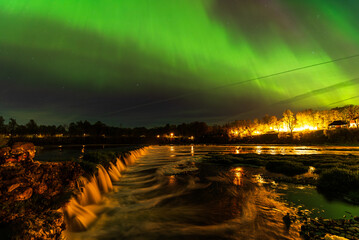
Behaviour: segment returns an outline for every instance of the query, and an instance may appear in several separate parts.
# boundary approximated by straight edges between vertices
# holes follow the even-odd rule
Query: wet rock
[[[19,194],[15,196],[15,201],[21,201],[29,199],[32,196],[33,190],[32,188],[27,188],[26,190]]]

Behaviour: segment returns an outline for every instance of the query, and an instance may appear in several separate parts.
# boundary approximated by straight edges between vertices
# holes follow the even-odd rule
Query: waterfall
[[[97,165],[97,174],[90,177],[89,178],[81,177],[78,181],[79,194],[71,199],[62,210],[64,214],[66,226],[69,231],[85,231],[91,224],[95,222],[100,211],[96,211],[96,206],[100,206],[103,199],[103,195],[113,190],[113,182],[119,181],[121,177],[121,172],[125,170],[126,167],[134,163],[136,159],[145,154],[147,148],[141,148],[125,154],[122,158],[117,158],[115,163],[111,162],[107,171],[102,165]]]
[[[99,165],[98,168],[98,179],[97,177],[99,187],[100,189],[103,193],[107,193],[111,191],[112,191],[113,187],[112,182],[107,171],[106,170],[102,165]]]

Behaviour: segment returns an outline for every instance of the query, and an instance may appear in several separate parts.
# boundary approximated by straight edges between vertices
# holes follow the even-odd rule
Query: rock
[[[18,161],[26,161],[24,160],[32,161],[32,160],[35,156],[36,150],[34,144],[30,143],[26,143],[18,142],[13,145],[11,149],[11,155],[15,157]]]
[[[8,192],[11,192],[20,186],[21,186],[21,183],[16,183],[12,185],[8,188]]]
[[[359,232],[359,228],[357,227],[349,227],[348,230],[355,232]]]
[[[4,147],[0,149],[0,163],[4,163],[5,162],[5,158],[6,160],[10,155],[11,148],[7,147]]]
[[[32,188],[28,188],[20,194],[16,196],[15,197],[15,201],[20,201],[29,199],[32,196],[33,190]]]
[[[16,158],[7,158],[6,160],[5,158],[5,163],[9,163],[18,162],[18,159]]]
[[[38,194],[42,194],[49,188],[47,186],[43,181],[38,187],[36,190],[36,191]]]
[[[71,195],[70,193],[75,190],[77,180],[84,172],[78,163],[72,162],[50,163],[43,163],[31,161],[35,153],[35,148],[33,144],[16,143],[12,148],[0,148],[0,223],[11,226],[11,232],[17,235],[14,239],[60,239],[60,236],[65,227],[64,220],[62,213],[48,209],[58,209],[66,203]]]
[[[325,227],[323,226],[319,226],[318,229],[325,230]]]
[[[326,234],[324,237],[325,240],[349,240],[346,238],[334,235]]]
[[[339,227],[334,227],[334,229],[340,232],[341,231],[343,231],[343,229]]]

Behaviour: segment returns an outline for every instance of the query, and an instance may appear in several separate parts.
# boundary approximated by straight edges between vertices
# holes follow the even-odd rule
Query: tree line
[[[346,105],[348,106],[338,107],[328,110],[316,110],[308,109],[294,113],[289,109],[284,111],[281,118],[274,116],[265,115],[264,117],[247,120],[238,120],[228,124],[226,126],[229,130],[229,135],[232,137],[246,137],[255,135],[259,135],[267,133],[276,133],[285,132],[293,134],[293,131],[310,131],[327,129],[329,124],[335,121],[342,121],[348,123],[352,122],[355,127],[358,127],[359,107],[358,105]]]
[[[129,137],[154,136],[158,135],[163,136],[173,133],[176,136],[190,136],[197,137],[202,136],[210,132],[216,132],[221,126],[209,126],[204,122],[198,122],[184,123],[177,125],[166,124],[165,126],[149,128],[142,127],[128,128],[109,126],[99,120],[93,124],[86,120],[82,121],[72,122],[67,125],[39,125],[32,119],[27,123],[23,125],[17,123],[16,119],[12,118],[6,123],[4,117],[0,116],[0,134],[12,136],[20,136],[33,135],[39,137],[47,137],[52,136],[63,137],[67,136],[74,137],[85,136],[105,137],[118,136]]]
[[[151,137],[155,136],[164,137],[172,133],[176,136],[193,137],[197,138],[202,137],[245,137],[270,133],[275,133],[286,132],[293,133],[296,129],[305,130],[317,130],[326,129],[331,122],[338,120],[349,122],[354,119],[359,117],[359,105],[349,105],[342,107],[338,107],[328,110],[321,110],[323,111],[309,109],[295,113],[288,109],[284,111],[281,117],[265,115],[264,117],[244,120],[239,120],[222,125],[213,125],[211,126],[204,122],[198,122],[184,123],[177,125],[166,124],[165,126],[149,128],[142,127],[128,128],[109,126],[99,121],[91,124],[88,120],[73,122],[67,125],[39,125],[32,119],[27,123],[23,125],[17,123],[16,119],[10,118],[7,123],[4,118],[0,115],[0,134],[11,136],[23,136],[30,135],[40,137],[67,137],[89,136],[102,137]]]

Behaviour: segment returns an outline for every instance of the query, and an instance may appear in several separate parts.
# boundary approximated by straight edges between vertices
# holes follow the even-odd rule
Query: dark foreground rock
[[[68,201],[75,188],[75,184],[78,177],[82,175],[83,171],[79,165],[73,162],[51,163],[45,163],[35,162],[32,160],[35,155],[35,147],[31,144],[17,143],[11,148],[7,147],[0,150],[0,229],[1,239],[58,239],[65,227],[63,213],[57,210]]]

